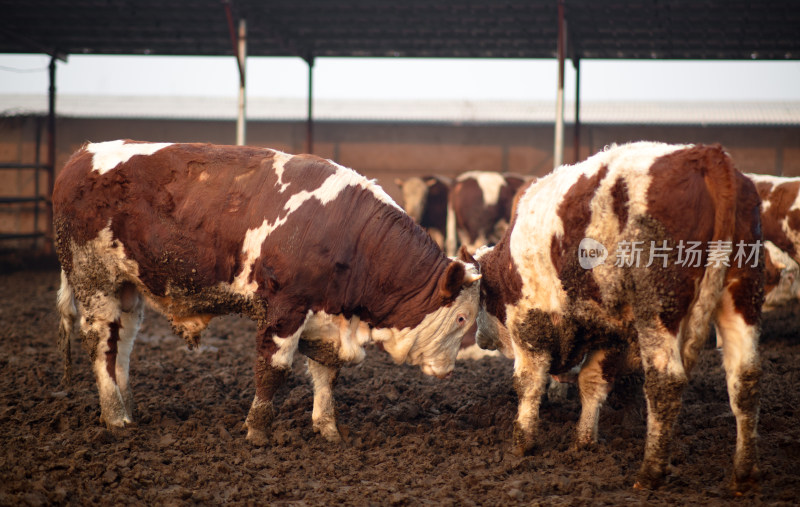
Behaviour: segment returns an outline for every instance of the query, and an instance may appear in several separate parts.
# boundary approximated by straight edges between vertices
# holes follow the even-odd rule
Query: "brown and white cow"
[[[458,176],[453,184],[450,193],[447,227],[447,242],[446,249],[449,255],[455,255],[458,243],[466,247],[469,252],[473,253],[481,246],[494,244],[502,237],[509,223],[515,195],[520,187],[526,182],[526,178],[509,173],[502,174],[490,171],[468,171]]]
[[[798,275],[800,259],[800,177],[783,177],[758,174],[746,174],[755,184],[762,202],[761,220],[765,243],[768,248],[767,276],[765,309],[770,309],[800,298]]]
[[[80,314],[80,328],[91,357],[99,390],[102,420],[110,427],[121,427],[133,421],[133,400],[129,378],[129,361],[145,301],[169,318],[175,331],[194,347],[211,317],[238,312],[258,322],[255,398],[246,420],[249,442],[266,444],[273,415],[272,396],[290,371],[295,352],[305,354],[314,386],[313,427],[330,441],[339,440],[331,391],[341,365],[362,360],[366,342],[380,342],[395,361],[418,365],[427,374],[443,377],[452,371],[463,333],[472,325],[477,311],[479,275],[476,266],[449,259],[378,185],[349,169],[312,155],[291,155],[268,149],[200,144],[145,143],[121,140],[86,145],[74,154],[57,178],[53,198],[56,245],[62,268],[62,285],[57,299],[62,321],[60,344],[69,350],[69,337],[75,318]]]
[[[447,214],[449,190],[452,183],[452,179],[441,176],[424,176],[422,177],[412,177],[405,180],[396,179],[395,183],[401,188],[406,212],[421,226],[428,232],[440,248],[444,248],[447,222]]]
[[[800,265],[785,252],[776,247],[771,241],[765,241],[765,299],[763,308],[765,312],[773,310],[794,301],[800,300]]]
[[[647,433],[644,456],[635,487],[655,487],[666,473],[670,441],[680,409],[682,392],[714,320],[724,343],[722,353],[731,406],[738,426],[732,485],[738,490],[747,488],[759,475],[756,449],[760,368],[757,349],[763,292],[763,262],[759,257],[760,244],[759,199],[752,182],[736,171],[721,146],[673,146],[656,143],[638,143],[610,148],[574,166],[563,166],[530,186],[520,200],[508,232],[495,247],[478,251],[482,275],[477,343],[485,348],[498,347],[515,359],[514,382],[520,400],[513,435],[513,450],[521,455],[536,446],[540,401],[550,374],[560,374],[583,362],[578,378],[582,409],[576,431],[578,447],[597,441],[599,410],[622,368],[643,368],[647,406]]]

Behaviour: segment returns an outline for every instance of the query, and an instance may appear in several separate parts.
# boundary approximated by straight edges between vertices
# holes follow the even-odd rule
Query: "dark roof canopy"
[[[234,22],[243,17],[247,23],[247,53],[251,56],[372,56],[518,58],[553,58],[556,50],[558,0],[230,0]],[[733,59],[800,59],[800,1],[788,0],[564,0],[569,42],[568,57],[589,58]],[[233,55],[224,0],[0,0],[0,53],[214,55]]]

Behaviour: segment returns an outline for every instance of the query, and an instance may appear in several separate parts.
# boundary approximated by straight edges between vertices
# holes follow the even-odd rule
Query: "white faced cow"
[[[758,476],[756,433],[758,414],[760,369],[757,348],[763,291],[763,260],[759,258],[760,242],[759,198],[752,182],[736,171],[720,146],[671,146],[652,142],[613,147],[573,166],[563,166],[531,185],[520,199],[508,232],[495,247],[478,253],[482,274],[477,342],[485,348],[499,347],[515,358],[514,377],[519,403],[513,438],[514,451],[521,454],[535,447],[540,401],[550,374],[563,373],[584,360],[578,379],[582,409],[576,432],[579,447],[597,441],[599,411],[617,373],[627,367],[643,367],[647,405],[647,433],[644,457],[635,487],[655,487],[666,473],[670,442],[681,406],[681,396],[713,320],[725,345],[722,351],[730,402],[738,427],[732,486],[745,490]]]
[[[62,284],[57,301],[61,316],[61,343],[67,353],[74,320],[80,314],[80,330],[90,352],[99,391],[102,418],[109,427],[122,427],[133,420],[133,399],[128,375],[130,357],[145,301],[169,318],[175,331],[194,347],[211,317],[238,312],[258,322],[257,355],[255,366],[256,395],[246,420],[249,442],[266,444],[274,413],[271,398],[288,373],[297,350],[306,356],[314,387],[313,426],[332,442],[340,438],[333,411],[332,386],[342,364],[361,361],[367,341],[380,342],[395,361],[419,365],[426,374],[444,377],[452,371],[463,333],[474,323],[478,301],[477,267],[447,258],[426,234],[373,182],[347,168],[311,155],[294,156],[268,149],[197,144],[144,143],[122,140],[86,145],[74,154],[57,178],[53,198],[56,245],[62,268]]]

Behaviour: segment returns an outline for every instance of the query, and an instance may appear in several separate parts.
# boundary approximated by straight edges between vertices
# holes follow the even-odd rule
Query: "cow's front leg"
[[[549,378],[548,371],[550,363],[550,355],[530,352],[515,346],[515,356],[514,384],[519,400],[517,417],[514,423],[512,453],[518,456],[522,456],[536,445],[536,433],[538,429],[539,409]]]
[[[247,435],[246,439],[254,445],[263,446],[267,444],[275,413],[273,405],[273,397],[290,372],[293,357],[301,331],[287,338],[280,338],[265,330],[260,330],[258,336],[257,355],[254,368],[255,374],[256,393],[244,425],[247,429]]]

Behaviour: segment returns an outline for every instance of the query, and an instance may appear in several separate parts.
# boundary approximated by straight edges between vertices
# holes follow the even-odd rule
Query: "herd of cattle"
[[[732,488],[744,491],[758,482],[757,426],[759,406],[758,334],[762,310],[797,296],[800,270],[800,180],[739,173],[721,146],[638,143],[611,147],[574,166],[563,166],[538,179],[486,172],[467,172],[452,181],[434,176],[401,181],[407,214],[376,183],[336,163],[309,155],[291,155],[269,149],[198,144],[147,143],[124,140],[84,145],[58,174],[53,197],[55,239],[63,274],[57,302],[60,318],[59,346],[65,358],[65,379],[70,378],[70,336],[77,321],[98,385],[102,420],[113,429],[133,422],[134,406],[128,364],[146,303],[165,315],[191,348],[212,317],[235,312],[253,318],[258,328],[254,399],[246,419],[248,441],[266,446],[274,416],[273,396],[288,374],[297,351],[306,357],[313,386],[312,427],[329,441],[341,440],[335,418],[333,386],[342,366],[363,360],[367,343],[379,343],[396,362],[417,365],[427,374],[445,378],[452,372],[463,337],[477,320],[477,344],[514,359],[514,383],[519,399],[511,449],[520,456],[536,447],[540,402],[549,378],[576,368],[582,409],[575,433],[578,447],[597,441],[599,410],[619,375],[643,371],[647,414],[645,453],[634,487],[655,488],[666,475],[670,443],[689,376],[714,324],[737,430]]]

